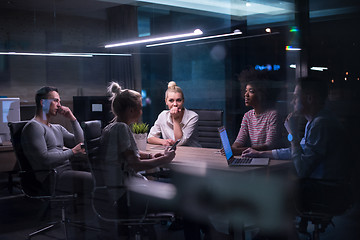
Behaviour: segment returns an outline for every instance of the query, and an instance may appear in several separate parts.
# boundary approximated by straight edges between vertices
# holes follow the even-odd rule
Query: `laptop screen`
[[[228,137],[225,127],[221,127],[220,129],[219,127],[219,132],[221,140],[224,150],[227,160],[229,160],[233,155],[233,154],[230,143]]]

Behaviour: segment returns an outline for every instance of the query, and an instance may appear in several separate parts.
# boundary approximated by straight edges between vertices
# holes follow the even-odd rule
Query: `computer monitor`
[[[102,124],[102,127],[105,127],[114,117],[111,111],[111,103],[108,96],[73,96],[73,110],[75,116],[78,120],[80,122],[92,120],[101,120]]]
[[[10,141],[10,133],[8,125],[8,122],[20,121],[20,99],[18,98],[0,98],[0,114],[1,112],[0,121],[0,142]]]

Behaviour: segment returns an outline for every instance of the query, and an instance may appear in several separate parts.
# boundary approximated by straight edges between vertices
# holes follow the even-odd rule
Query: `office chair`
[[[173,213],[155,213],[147,214],[145,211],[143,215],[137,216],[130,215],[130,217],[125,214],[126,210],[120,213],[119,206],[110,201],[109,190],[121,188],[127,190],[127,186],[107,186],[104,182],[102,160],[99,152],[100,150],[102,128],[100,120],[93,120],[91,121],[86,121],[81,123],[84,133],[85,141],[84,141],[87,154],[94,181],[94,188],[92,194],[92,206],[94,211],[98,218],[102,220],[102,221],[116,223],[127,227],[140,229],[146,226],[152,226],[162,221],[173,220]],[[140,239],[142,235],[135,235],[136,239]],[[142,231],[136,231],[137,234]]]
[[[330,224],[335,226],[332,221],[333,217],[343,215],[346,211],[352,207],[353,201],[351,186],[350,182],[335,180],[327,180],[306,178],[304,179],[300,179],[298,183],[299,190],[299,194],[296,200],[295,206],[297,211],[297,216],[301,218],[301,221],[298,227],[298,231],[307,235],[309,239],[316,240],[320,240],[320,233],[324,233]],[[307,222],[311,222],[314,226],[312,234],[308,233],[307,228]],[[313,197],[314,195],[320,197]]]
[[[202,147],[207,148],[221,148],[221,141],[218,132],[218,128],[222,126],[223,124],[223,111],[221,110],[194,109],[191,110],[195,111],[199,116],[198,123],[198,140]]]
[[[9,122],[8,125],[10,130],[11,140],[20,169],[20,173],[19,174],[21,187],[24,194],[29,198],[42,200],[49,201],[49,205],[52,202],[59,202],[61,207],[61,218],[57,221],[51,223],[47,226],[40,229],[28,235],[27,240],[34,236],[50,229],[60,224],[63,228],[64,234],[66,239],[68,239],[68,235],[67,226],[72,225],[80,227],[84,227],[84,225],[72,222],[66,217],[66,203],[73,200],[77,197],[76,194],[71,194],[59,195],[55,193],[56,179],[56,175],[57,173],[55,169],[45,170],[33,170],[30,162],[25,155],[22,146],[21,141],[21,137],[22,131],[24,127],[28,121],[20,121],[16,122]],[[44,172],[48,173],[50,178],[50,183],[47,187],[36,179],[36,173],[41,173],[39,172]]]

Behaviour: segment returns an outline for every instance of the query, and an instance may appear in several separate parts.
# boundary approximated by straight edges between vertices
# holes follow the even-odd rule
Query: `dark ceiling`
[[[108,2],[93,0],[0,0],[0,9],[17,10],[22,10],[38,12],[52,12],[55,14],[62,14],[76,16],[80,16],[98,18],[106,18],[105,12],[106,8],[107,8],[119,5],[120,4]]]

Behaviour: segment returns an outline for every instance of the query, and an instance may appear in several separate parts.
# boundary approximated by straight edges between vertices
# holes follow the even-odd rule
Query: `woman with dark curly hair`
[[[281,135],[278,125],[278,113],[274,108],[275,98],[273,82],[265,78],[255,76],[256,80],[247,82],[245,86],[245,92],[244,96],[245,100],[245,106],[254,108],[244,114],[238,135],[232,146],[232,149],[235,155],[240,155],[243,151],[249,147],[258,150],[270,150],[279,146]]]

